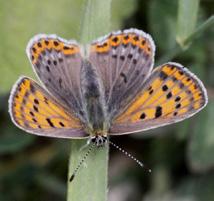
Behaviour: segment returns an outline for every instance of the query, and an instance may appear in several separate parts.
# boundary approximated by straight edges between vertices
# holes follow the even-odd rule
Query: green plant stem
[[[184,44],[186,44],[194,40],[195,39],[202,33],[210,27],[212,27],[214,24],[214,15],[213,15],[209,18],[197,28],[196,29],[191,35],[184,40]]]
[[[71,150],[69,162],[69,169],[67,189],[67,201],[107,201],[107,192],[108,152],[108,146],[99,148],[95,148],[89,155],[77,173],[73,181],[69,183],[69,179],[74,170],[82,159],[84,155],[87,151],[89,147],[83,148],[86,144],[87,140],[71,140]],[[110,27],[111,5],[111,0],[99,1],[101,0],[88,0],[85,8],[84,15],[82,23],[82,28],[80,36],[80,40],[83,44],[87,44],[92,40],[109,32]]]

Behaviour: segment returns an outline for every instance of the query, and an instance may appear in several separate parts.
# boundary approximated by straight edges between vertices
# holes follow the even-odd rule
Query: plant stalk
[[[87,142],[86,140],[71,140],[71,149],[69,163],[68,172],[67,195],[67,201],[107,201],[107,194],[108,160],[108,152],[109,148],[108,146],[99,148],[95,147],[92,151],[88,156],[86,160],[80,168],[71,183],[69,180],[75,169],[83,158],[88,149],[87,145],[84,149]],[[93,40],[108,33],[110,30],[111,3],[111,0],[99,1],[101,0],[87,0],[83,16],[81,33],[80,34],[80,42],[84,44],[88,44]]]

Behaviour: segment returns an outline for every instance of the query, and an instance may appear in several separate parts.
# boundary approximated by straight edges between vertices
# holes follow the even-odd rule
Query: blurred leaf
[[[176,30],[176,20],[177,14],[176,16],[177,8],[177,1],[165,0],[159,1],[161,0],[153,0],[149,5],[149,29],[150,27],[152,37],[153,37],[157,47],[158,51],[165,51],[171,49],[175,46],[176,42],[175,40]]]
[[[214,175],[212,174],[210,175],[202,176],[194,178],[195,177],[186,177],[180,184],[176,183],[176,186],[172,189],[168,190],[168,192],[164,193],[159,193],[159,194],[151,192],[142,200],[147,201],[209,201],[213,200],[214,194],[213,188],[214,184]]]
[[[137,0],[113,0],[112,3],[111,21],[111,26],[109,27],[113,30],[117,30],[123,28],[121,27],[125,21],[127,17],[129,17],[133,14],[137,7]]]
[[[189,45],[184,43],[184,41],[194,32],[197,20],[197,17],[199,5],[199,0],[179,0],[178,7],[178,13],[177,26],[177,30],[176,39],[180,46],[184,48],[185,48]]]
[[[42,188],[44,188],[51,192],[55,193],[55,194],[60,196],[64,198],[66,194],[66,185],[60,180],[56,177],[47,173],[48,172],[40,172],[36,177],[36,179],[38,183],[38,184],[42,186]]]
[[[23,131],[15,126],[12,122],[9,116],[8,109],[8,95],[4,95],[6,96],[0,96],[0,103],[1,101],[0,110],[0,119],[1,117],[0,124],[0,128],[1,132],[0,135],[0,154],[10,154],[21,150],[25,148],[34,142],[35,137],[31,135],[28,135]]]
[[[15,200],[19,201],[28,200],[26,199],[28,196],[32,196],[35,192],[35,188],[32,188],[32,185],[35,179],[36,168],[30,164],[24,162],[20,164],[16,164],[16,165],[13,169],[13,171],[10,171],[3,175],[0,175],[0,183],[4,185],[1,186],[1,192],[5,192],[6,195],[9,200]],[[37,199],[40,200],[39,197],[39,195],[37,195]],[[30,194],[28,193],[29,189],[31,189],[30,192]]]
[[[166,166],[162,165],[159,165],[153,169],[152,172],[151,176],[152,184],[150,184],[154,187],[152,189],[153,193],[157,194],[161,194],[165,192],[169,189],[171,183],[171,179],[169,170]]]
[[[187,200],[204,201],[210,201],[213,199],[214,195],[213,187],[214,185],[214,175],[212,174],[211,174],[204,176],[200,176],[193,178],[187,178],[183,180],[183,181],[178,187],[175,192],[173,201]]]
[[[214,150],[214,137],[213,133],[214,127],[213,121],[214,117],[214,101],[210,100],[208,106],[201,113],[200,118],[197,118],[197,120],[195,123],[195,127],[192,132],[193,132],[190,141],[188,152],[188,158],[190,166],[194,171],[201,171],[203,172],[213,167],[214,167],[214,160],[213,156]]]
[[[178,139],[183,140],[187,138],[189,135],[190,121],[189,119],[178,123],[177,123],[175,127],[176,127],[175,131]]]
[[[13,153],[19,151],[27,146],[33,142],[35,138],[34,136],[24,134],[24,132],[17,132],[17,129],[9,128],[8,129],[8,134],[1,137],[0,138],[0,154],[3,154],[8,153],[6,154]]]

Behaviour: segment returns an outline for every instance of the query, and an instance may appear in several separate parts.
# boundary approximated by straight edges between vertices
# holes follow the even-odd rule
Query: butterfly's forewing
[[[110,131],[111,134],[122,134],[138,132],[165,125],[177,122],[187,118],[191,116],[202,109],[206,105],[207,101],[207,93],[205,88],[200,80],[188,70],[180,65],[175,63],[168,63],[156,68],[151,75],[144,84],[143,89],[136,97],[125,111],[117,116],[113,123],[112,127]]]
[[[10,96],[9,103],[9,111],[12,119],[15,124],[22,129],[32,133],[40,135],[56,137],[73,138],[78,138],[87,137],[82,127],[80,120],[73,115],[72,113],[68,113],[66,109],[61,105],[50,95],[41,87],[34,81],[29,78],[25,77],[21,77],[14,86]]]
[[[51,94],[62,104],[68,108],[66,109],[73,111],[78,118],[82,119],[83,118],[82,104],[80,92],[80,72],[82,59],[81,52],[81,47],[74,41],[67,41],[55,35],[48,35],[40,34],[32,38],[29,43],[26,50],[29,58],[32,64],[35,71],[39,78]]]
[[[108,108],[109,117],[110,119],[125,107],[135,96],[142,88],[143,83],[148,76],[149,76],[152,69],[155,49],[153,41],[149,35],[141,31],[134,29],[130,29],[122,32],[114,32],[108,35],[93,42],[90,47],[89,58],[91,62],[97,69],[99,75],[102,81],[105,95],[105,97]]]

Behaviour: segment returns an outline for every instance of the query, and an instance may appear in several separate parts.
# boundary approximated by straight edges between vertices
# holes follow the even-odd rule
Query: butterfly
[[[123,31],[113,32],[92,42],[87,45],[81,45],[73,40],[66,40],[54,35],[50,35],[40,34],[33,37],[27,45],[26,52],[34,70],[42,84],[40,84],[30,78],[23,76],[15,83],[12,89],[9,100],[9,113],[14,123],[20,128],[30,133],[43,136],[78,139],[84,138],[88,138],[91,143],[99,147],[105,145],[108,141],[109,135],[119,135],[137,133],[183,120],[190,117],[205,107],[208,101],[207,92],[202,82],[192,73],[188,69],[177,63],[169,62],[157,67],[153,70],[155,47],[154,43],[150,35],[140,30],[134,29],[128,29]]]

